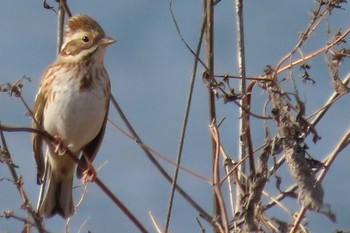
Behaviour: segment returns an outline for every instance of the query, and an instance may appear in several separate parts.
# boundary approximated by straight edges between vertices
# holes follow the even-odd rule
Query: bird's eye
[[[90,41],[89,37],[85,36],[84,37],[83,35],[82,40],[84,43],[88,43]]]

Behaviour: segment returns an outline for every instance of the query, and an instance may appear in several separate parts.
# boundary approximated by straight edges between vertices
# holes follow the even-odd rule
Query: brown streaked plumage
[[[65,40],[61,51],[56,60],[44,71],[38,93],[36,97],[33,111],[34,115],[33,127],[38,129],[45,130],[58,140],[57,145],[48,144],[46,150],[48,175],[47,179],[48,183],[45,196],[38,210],[40,216],[49,217],[59,213],[65,219],[73,215],[75,210],[72,195],[73,174],[76,166],[75,162],[63,152],[66,147],[78,157],[82,154],[91,161],[93,161],[101,144],[104,135],[109,106],[110,94],[110,81],[103,64],[104,51],[108,45],[116,41],[107,37],[97,22],[87,15],[78,15],[73,17],[67,22],[64,34]],[[43,178],[45,166],[43,151],[43,137],[35,134],[33,138],[33,147],[34,155],[37,166],[37,182],[41,183]],[[80,179],[88,166],[83,155],[77,167],[77,175]]]

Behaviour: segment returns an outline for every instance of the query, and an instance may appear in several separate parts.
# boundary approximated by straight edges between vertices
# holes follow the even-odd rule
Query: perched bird
[[[72,195],[73,176],[76,164],[67,154],[67,148],[78,158],[82,154],[77,167],[77,175],[80,179],[88,167],[89,162],[94,159],[99,148],[104,135],[109,107],[110,95],[110,80],[103,63],[105,49],[116,40],[106,37],[102,27],[93,19],[86,15],[80,14],[69,19],[65,26],[63,46],[57,58],[43,73],[40,85],[35,101],[33,112],[33,127],[40,130],[44,130],[57,139],[55,143],[47,143],[46,153],[47,159],[47,189],[43,201],[39,207],[38,212],[42,217],[49,217],[58,214],[66,219],[74,214],[75,210]],[[34,156],[37,166],[37,182],[42,184],[45,167],[43,152],[43,134],[33,134],[33,146]]]

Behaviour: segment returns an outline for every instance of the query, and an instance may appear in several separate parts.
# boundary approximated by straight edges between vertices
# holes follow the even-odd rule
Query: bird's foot
[[[65,154],[66,150],[66,148],[61,137],[57,135],[53,138],[55,138],[54,151],[54,153],[60,155],[58,156],[63,156]]]
[[[87,167],[85,171],[84,170],[82,179],[84,183],[88,183],[93,182],[96,180],[97,175],[96,171],[93,166],[91,162],[88,157],[84,155],[84,157],[86,161]]]

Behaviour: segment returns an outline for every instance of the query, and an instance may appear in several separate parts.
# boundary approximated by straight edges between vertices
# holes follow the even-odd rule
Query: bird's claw
[[[84,170],[82,179],[84,183],[88,183],[93,182],[96,180],[97,175],[96,171],[93,166],[91,162],[88,157],[84,155],[84,157],[86,161],[87,167],[85,171]]]
[[[59,136],[57,135],[54,137],[56,141],[54,146],[55,150],[54,148],[54,153],[60,155],[58,156],[62,156],[64,155],[66,151],[66,147],[64,146],[62,138]]]

